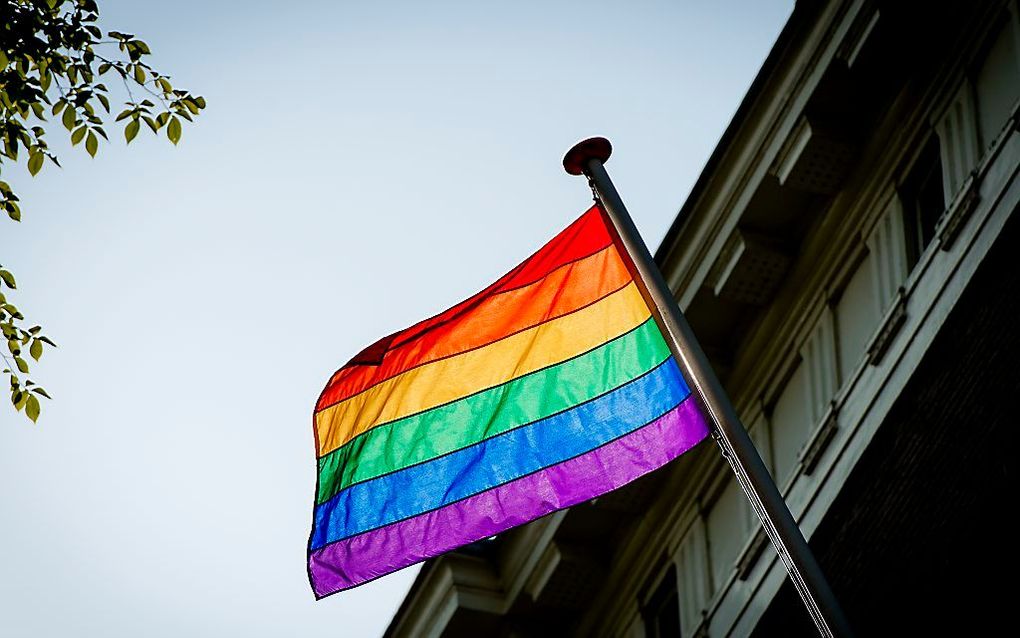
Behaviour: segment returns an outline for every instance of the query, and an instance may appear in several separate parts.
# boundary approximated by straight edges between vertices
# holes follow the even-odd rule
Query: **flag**
[[[413,564],[611,491],[669,462],[705,438],[710,429],[662,335],[601,210],[594,206],[528,259],[480,293],[431,318],[377,341],[333,374],[316,403],[313,419],[318,471],[312,530],[308,550],[309,578],[317,598],[347,589]]]

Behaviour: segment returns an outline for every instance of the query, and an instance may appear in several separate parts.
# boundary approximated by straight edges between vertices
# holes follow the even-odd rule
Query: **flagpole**
[[[567,152],[562,164],[569,174],[587,176],[637,274],[635,278],[651,309],[673,355],[678,361],[714,423],[713,435],[785,566],[821,636],[845,638],[852,635],[848,622],[808,544],[707,359],[605,169],[604,164],[611,154],[611,144],[604,138],[596,137],[579,142]]]

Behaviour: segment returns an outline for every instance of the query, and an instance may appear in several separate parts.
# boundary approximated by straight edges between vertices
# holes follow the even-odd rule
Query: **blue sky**
[[[23,171],[4,172],[23,200],[24,223],[0,225],[0,261],[19,276],[17,304],[61,345],[44,357],[36,376],[52,394],[38,425],[0,408],[0,633],[7,635],[197,636],[380,635],[413,579],[417,566],[316,604],[306,581],[304,561],[314,482],[311,406],[329,374],[363,346],[469,296],[520,261],[590,205],[586,183],[561,171],[560,158],[576,139],[605,134],[616,147],[608,168],[650,246],[657,246],[791,11],[793,2],[299,2],[100,1],[104,27],[137,34],[152,46],[154,66],[208,100],[208,109],[177,147],[143,134],[127,148],[119,131],[94,159],[51,138],[65,168],[46,167],[34,180]]]

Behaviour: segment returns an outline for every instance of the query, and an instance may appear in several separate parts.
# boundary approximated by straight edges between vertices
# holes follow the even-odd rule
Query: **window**
[[[727,580],[734,571],[738,555],[750,536],[751,526],[751,515],[750,506],[735,478],[731,476],[709,511],[707,517],[707,526],[709,553],[713,582],[713,589],[717,591],[724,586]]]
[[[896,197],[891,197],[882,215],[866,240],[874,278],[873,289],[880,315],[884,313],[894,301],[901,286],[907,278],[909,267],[901,201]]]
[[[680,606],[679,602],[676,571],[675,567],[670,567],[654,591],[648,598],[642,612],[644,618],[646,638],[681,638],[680,617]]]
[[[1008,119],[1016,102],[1020,96],[1020,82],[1016,82],[1020,72],[1020,24],[1015,8],[1005,14],[998,34],[988,38],[992,43],[979,67],[974,79],[976,96],[980,139],[985,149],[997,138]]]
[[[771,429],[772,439],[771,444],[775,478],[780,487],[791,477],[798,463],[798,453],[809,436],[813,425],[810,409],[810,395],[807,368],[802,361],[797,366],[772,408],[771,421]]]
[[[697,515],[679,547],[675,560],[679,570],[679,592],[681,631],[683,635],[696,635],[704,618],[704,614],[711,592],[709,569],[707,536],[703,516]]]
[[[911,265],[916,264],[924,250],[934,240],[937,223],[946,206],[943,184],[943,173],[938,137],[932,134],[903,182],[900,191],[907,237],[908,253]]]
[[[800,349],[800,357],[788,379],[772,403],[769,419],[771,426],[771,452],[774,476],[781,489],[789,481],[803,461],[808,465],[807,459],[802,459],[802,454],[810,450],[804,447],[820,432],[819,427],[825,425],[831,402],[839,387],[840,378],[837,363],[837,351],[835,321],[832,306],[825,305]]]
[[[850,277],[842,291],[834,309],[837,332],[839,375],[844,382],[850,378],[853,371],[865,356],[869,340],[877,329],[884,309],[879,304],[883,303],[881,291],[876,285],[876,269],[880,267],[875,255],[869,253]]]

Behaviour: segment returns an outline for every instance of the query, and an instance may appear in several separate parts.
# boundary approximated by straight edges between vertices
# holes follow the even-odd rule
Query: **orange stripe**
[[[367,365],[372,366],[379,365],[390,350],[419,339],[473,310],[489,297],[533,284],[559,268],[592,255],[613,244],[598,206],[593,206],[530,257],[484,290],[440,313],[405,329],[384,337],[366,348],[333,374],[316,403],[316,410],[337,402],[343,391],[343,380],[349,373],[349,369]]]
[[[388,351],[378,366],[364,365],[344,369],[337,376],[327,402],[321,401],[316,409],[321,410],[357,394],[383,381],[415,367],[481,347],[505,337],[573,312],[621,288],[632,279],[615,246],[610,246],[595,254],[557,269],[533,284],[488,297],[475,308],[418,338]]]

